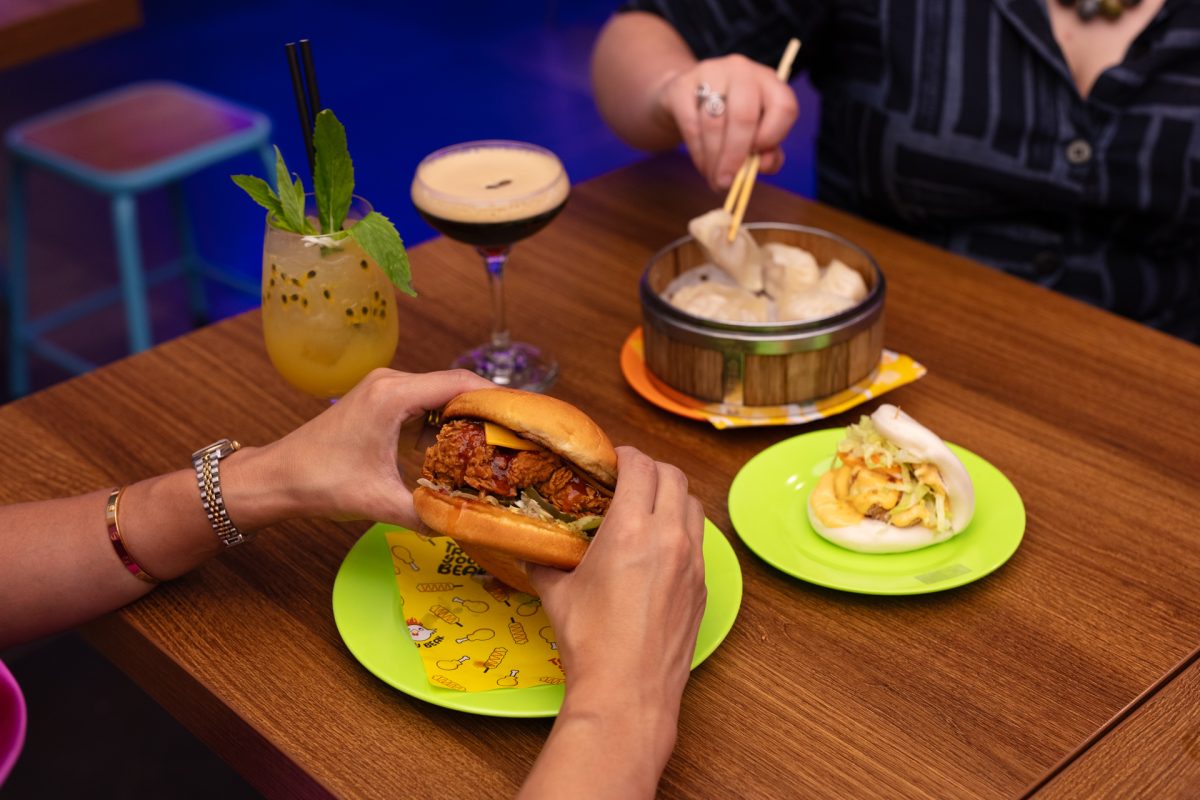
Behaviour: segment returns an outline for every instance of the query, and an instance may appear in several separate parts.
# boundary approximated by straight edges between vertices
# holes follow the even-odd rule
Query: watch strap
[[[251,538],[243,533],[234,525],[227,512],[223,498],[220,475],[220,464],[221,460],[239,449],[240,443],[229,439],[221,439],[195,452],[192,456],[202,505],[206,515],[217,537],[225,547],[231,547],[245,543]]]

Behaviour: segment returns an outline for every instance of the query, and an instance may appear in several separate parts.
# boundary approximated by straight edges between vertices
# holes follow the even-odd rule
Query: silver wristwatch
[[[195,469],[202,505],[216,535],[225,547],[232,547],[248,541],[253,536],[243,534],[232,522],[226,510],[222,494],[220,479],[220,461],[240,448],[240,443],[226,438],[215,442],[193,453],[192,462]]]

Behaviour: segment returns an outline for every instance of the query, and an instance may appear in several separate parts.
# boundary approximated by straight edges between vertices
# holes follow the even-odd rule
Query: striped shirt
[[[1087,98],[1081,97],[1052,31],[1043,0],[634,0],[625,7],[657,13],[676,27],[699,59],[736,51],[773,67],[792,35],[805,42],[797,69],[807,68],[823,100],[817,146],[818,199],[1193,341],[1200,341],[1200,0],[1169,0],[1130,47],[1122,62],[1100,74]]]

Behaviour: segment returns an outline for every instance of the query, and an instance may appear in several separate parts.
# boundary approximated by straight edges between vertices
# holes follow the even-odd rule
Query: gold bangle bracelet
[[[155,585],[161,582],[149,573],[136,562],[128,552],[120,532],[118,521],[119,502],[126,487],[121,486],[113,489],[108,498],[106,505],[106,521],[109,538],[117,555],[130,573],[137,578],[149,584]]]

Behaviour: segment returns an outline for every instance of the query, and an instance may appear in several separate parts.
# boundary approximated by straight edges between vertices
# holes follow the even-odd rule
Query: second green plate
[[[1019,546],[1025,527],[1025,508],[1014,486],[1000,471],[979,456],[953,444],[949,445],[970,472],[976,496],[976,511],[968,528],[950,540],[918,550],[894,554],[868,554],[852,551],[829,542],[814,531],[807,518],[807,497],[820,476],[828,469],[844,430],[840,428],[812,432],[782,441],[751,458],[736,475],[729,492],[729,512],[737,534],[758,557],[786,573],[806,581],[834,589],[868,594],[901,595],[935,592],[960,586],[986,576],[1007,561]]]

